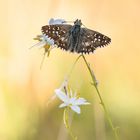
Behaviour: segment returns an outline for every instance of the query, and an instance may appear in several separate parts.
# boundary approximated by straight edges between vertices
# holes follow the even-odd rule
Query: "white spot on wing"
[[[97,40],[97,38],[94,38],[94,44]]]
[[[63,31],[61,32],[65,33],[67,32]]]
[[[91,44],[89,42],[85,42],[85,45],[88,46]]]
[[[64,41],[64,37],[62,37],[61,40]]]

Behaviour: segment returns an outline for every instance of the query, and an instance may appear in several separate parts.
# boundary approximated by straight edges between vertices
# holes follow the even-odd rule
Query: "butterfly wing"
[[[85,28],[81,28],[81,37],[80,35],[79,41],[78,48],[76,52],[79,53],[87,53],[94,52],[95,49],[99,47],[103,47],[110,43],[111,41],[112,40],[108,37],[96,31]],[[65,50],[69,50],[68,39],[69,41],[69,31],[71,30],[72,26],[73,25],[65,24],[57,24],[53,25],[47,25],[42,27],[42,33],[47,36],[54,40],[54,42],[57,46],[58,47]]]
[[[103,47],[110,43],[111,41],[112,40],[108,37],[96,31],[91,30],[86,28],[81,28],[81,38],[79,42],[79,46],[78,53],[87,53],[94,52],[94,50],[98,47]]]
[[[63,24],[59,25],[61,24],[56,24],[54,25],[46,25],[42,27],[42,32],[43,34],[48,36],[49,37],[54,40],[54,44],[58,45],[56,46],[58,47],[65,50],[68,50],[68,33],[72,26],[73,25],[65,24],[67,25]]]

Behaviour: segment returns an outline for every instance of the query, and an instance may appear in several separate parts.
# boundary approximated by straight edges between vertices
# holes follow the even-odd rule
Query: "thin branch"
[[[99,98],[102,106],[104,110],[105,114],[106,117],[111,128],[114,133],[115,139],[118,140],[119,140],[117,132],[117,130],[114,126],[110,116],[105,105],[99,90],[98,87],[98,83],[95,76],[93,71],[90,67],[90,66],[87,61],[84,55],[82,55],[82,57],[88,69],[92,79],[93,84],[95,88]]]

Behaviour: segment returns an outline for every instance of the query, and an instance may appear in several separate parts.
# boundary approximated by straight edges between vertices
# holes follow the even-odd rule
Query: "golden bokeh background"
[[[40,65],[44,51],[43,49],[33,48],[34,49],[29,49],[32,45],[36,43],[33,39],[35,36],[41,33],[41,26],[48,24],[48,20],[51,18],[61,18],[69,21],[73,21],[78,18],[82,20],[83,24],[87,27],[100,32],[112,38],[112,43],[107,47],[96,50],[94,54],[86,55],[87,60],[88,60],[93,68],[99,83],[99,88],[103,98],[108,108],[109,113],[115,125],[119,127],[119,135],[121,140],[140,140],[140,66],[139,62],[140,58],[140,1],[136,0],[119,0],[115,1],[107,0],[42,0],[38,1],[28,0],[8,0],[6,1],[1,1],[0,12],[1,21],[0,22],[0,96],[0,140],[65,140],[69,139],[63,124],[63,109],[57,108],[61,101],[55,100],[47,107],[47,102],[54,93],[54,90],[61,85],[66,75],[69,71],[78,55],[55,49],[51,53],[50,57],[45,59],[42,69],[40,71]],[[81,59],[77,64],[71,76],[70,85],[74,91],[78,92],[89,101],[93,104],[82,108],[82,115],[74,115],[72,125],[71,127],[80,140],[113,140],[113,134],[103,114],[104,114],[97,95],[95,89],[90,85],[91,79],[83,60]]]

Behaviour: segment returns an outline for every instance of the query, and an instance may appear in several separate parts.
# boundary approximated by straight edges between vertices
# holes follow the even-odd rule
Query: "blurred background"
[[[0,22],[0,107],[0,140],[69,140],[69,138],[63,124],[63,109],[59,109],[58,106],[61,103],[57,98],[47,106],[47,102],[54,95],[54,90],[60,86],[73,64],[78,55],[63,51],[55,48],[51,53],[49,58],[46,57],[42,68],[40,70],[40,66],[44,51],[43,49],[34,48],[28,49],[37,42],[33,39],[36,35],[41,34],[41,26],[48,24],[48,20],[51,18],[61,18],[69,21],[73,21],[78,18],[81,19],[84,25],[89,28],[100,32],[108,36],[112,39],[112,43],[106,47],[97,49],[94,54],[86,55],[87,60],[89,61],[99,82],[99,88],[114,124],[114,125],[119,127],[119,136],[121,140],[140,140],[140,66],[139,62],[140,58],[140,44],[139,40],[140,28],[140,0],[119,0],[115,1],[109,0],[51,0],[42,0],[38,1],[32,0],[9,0],[5,1],[1,1],[0,12],[1,21]],[[113,140],[114,138],[111,130],[107,122],[101,105],[94,87],[90,86],[91,78],[82,59],[80,59],[73,71],[69,84],[73,90],[78,92],[83,97],[87,99],[92,105],[83,107],[81,115],[74,114],[73,118],[72,127],[74,134],[78,136],[79,140]]]

